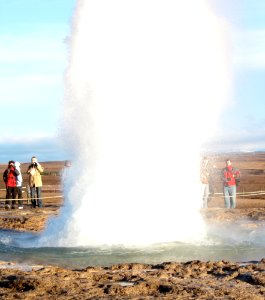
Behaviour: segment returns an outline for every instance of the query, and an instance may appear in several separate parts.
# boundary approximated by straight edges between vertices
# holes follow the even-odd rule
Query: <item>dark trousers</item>
[[[36,206],[41,207],[43,207],[41,196],[41,192],[42,188],[40,187],[30,187],[31,201],[33,209],[34,208],[36,208]]]
[[[7,200],[5,202],[6,205],[11,205],[11,201],[12,201],[12,207],[14,207],[16,203],[16,201],[15,200],[9,200],[12,199],[16,199],[17,193],[17,187],[7,187],[6,190],[6,198]]]

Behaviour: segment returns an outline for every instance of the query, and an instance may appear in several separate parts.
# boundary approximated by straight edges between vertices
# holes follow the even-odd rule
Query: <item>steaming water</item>
[[[155,244],[148,247],[132,247],[130,248],[122,246],[80,247],[31,247],[39,239],[39,235],[35,234],[21,233],[13,231],[0,231],[0,252],[1,260],[12,261],[18,262],[23,269],[28,269],[30,265],[57,265],[70,268],[84,268],[88,266],[102,265],[106,266],[118,263],[143,262],[144,263],[158,263],[166,261],[175,261],[204,260],[202,261],[230,260],[240,262],[244,262],[263,259],[264,255],[265,238],[264,235],[264,223],[258,222],[256,227],[248,226],[247,222],[230,225],[229,230],[224,226],[213,228],[207,233],[207,239],[196,244],[176,242]]]
[[[58,218],[52,219],[45,233],[39,236],[10,232],[0,232],[0,251],[2,259],[10,259],[71,266],[80,266],[137,261],[142,262],[157,262],[169,260],[183,261],[193,259],[249,259],[261,257],[260,245],[252,237],[260,238],[260,233],[247,233],[246,241],[216,236],[215,232],[207,233],[199,212],[201,204],[199,181],[199,158],[203,142],[209,139],[214,130],[219,113],[227,98],[229,79],[223,30],[224,26],[208,8],[205,1],[141,0],[93,0],[79,0],[77,5],[70,42],[69,67],[66,76],[66,93],[62,122],[62,136],[72,156],[73,165],[65,186],[65,204]]]
[[[62,127],[63,136],[73,158],[73,166],[67,186],[65,207],[62,211],[61,217],[51,224],[39,242],[41,246],[128,245],[148,245],[154,243],[179,241],[194,242],[201,240],[206,231],[199,212],[201,204],[199,177],[199,157],[202,144],[211,134],[222,106],[226,99],[229,79],[227,68],[225,44],[223,38],[223,26],[208,8],[204,1],[121,0],[109,1],[85,1],[79,0],[77,6],[70,46],[70,63],[66,78],[66,95]]]

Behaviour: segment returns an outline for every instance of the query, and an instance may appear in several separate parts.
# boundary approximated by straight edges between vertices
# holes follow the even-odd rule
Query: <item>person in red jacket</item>
[[[6,185],[6,198],[5,205],[6,209],[10,208],[11,200],[12,199],[16,199],[17,193],[17,176],[19,175],[19,171],[15,169],[15,162],[13,161],[9,161],[7,169],[4,171],[3,175],[3,179]],[[16,208],[15,207],[15,200],[12,200],[12,209]]]
[[[224,196],[225,208],[229,209],[231,208],[232,209],[236,207],[236,187],[238,184],[240,180],[240,174],[239,170],[238,170],[233,167],[230,159],[226,159],[226,166],[223,170],[222,174],[223,182],[223,190]]]

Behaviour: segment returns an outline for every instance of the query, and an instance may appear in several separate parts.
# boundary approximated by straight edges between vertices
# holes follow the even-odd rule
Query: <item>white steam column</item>
[[[78,0],[76,9],[70,47],[70,60],[66,78],[66,97],[63,112],[63,133],[65,140],[65,145],[71,149],[73,157],[73,165],[65,194],[65,206],[62,210],[60,216],[51,223],[41,240],[40,244],[67,246],[114,244],[133,245],[144,245],[152,243],[176,241],[191,242],[201,239],[204,232],[204,226],[199,211],[201,204],[199,177],[199,156],[202,144],[212,133],[221,109],[227,96],[229,82],[223,33],[223,26],[203,1],[183,0]]]

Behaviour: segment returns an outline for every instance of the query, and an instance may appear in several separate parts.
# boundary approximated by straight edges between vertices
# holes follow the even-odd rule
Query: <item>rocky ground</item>
[[[46,223],[50,216],[56,215],[59,211],[58,208],[50,207],[46,207],[42,209],[36,208],[38,209],[33,209],[24,206],[23,210],[14,209],[16,210],[5,210],[4,208],[0,209],[0,229],[8,229],[20,231],[27,231],[36,232],[40,231],[44,229],[46,225]]]
[[[248,299],[265,299],[265,260],[242,263],[223,261],[211,262],[193,261],[184,263],[168,262],[155,265],[143,264],[128,264],[114,265],[110,267],[101,266],[95,267],[88,267],[82,270],[73,270],[50,266],[31,266],[28,270],[22,269],[14,262],[0,262],[0,299],[152,299],[156,298],[161,299]],[[44,196],[48,196],[43,209],[32,209],[25,203],[23,210],[4,210],[3,202],[0,206],[0,229],[13,229],[23,231],[39,231],[43,230],[49,217],[59,213],[59,209],[63,202],[59,190],[59,178],[55,175],[62,165],[59,161],[57,165],[53,163],[50,167],[51,171],[43,181],[50,188],[44,191]],[[209,208],[202,210],[202,216],[208,224],[218,223],[227,224],[239,221],[247,221],[248,226],[256,226],[257,221],[265,221],[265,200],[263,196],[253,197],[239,197],[237,208],[233,210],[224,210],[222,197],[216,193],[209,203]],[[265,154],[255,158],[255,162],[249,158],[241,159],[240,166],[246,175],[242,190],[247,189],[257,190],[257,181],[261,189],[265,177],[261,171],[265,165]],[[222,163],[217,161],[217,165]]]
[[[155,265],[139,264],[128,264],[116,265],[109,267],[91,267],[81,270],[70,270],[54,267],[45,267],[29,271],[24,271],[8,268],[4,268],[0,269],[0,298],[3,299],[153,299],[155,298],[162,299],[247,299],[260,300],[265,299],[265,259],[259,262],[244,264],[239,264],[225,261],[213,262],[208,262],[194,261],[183,263],[178,263],[172,262]]]

